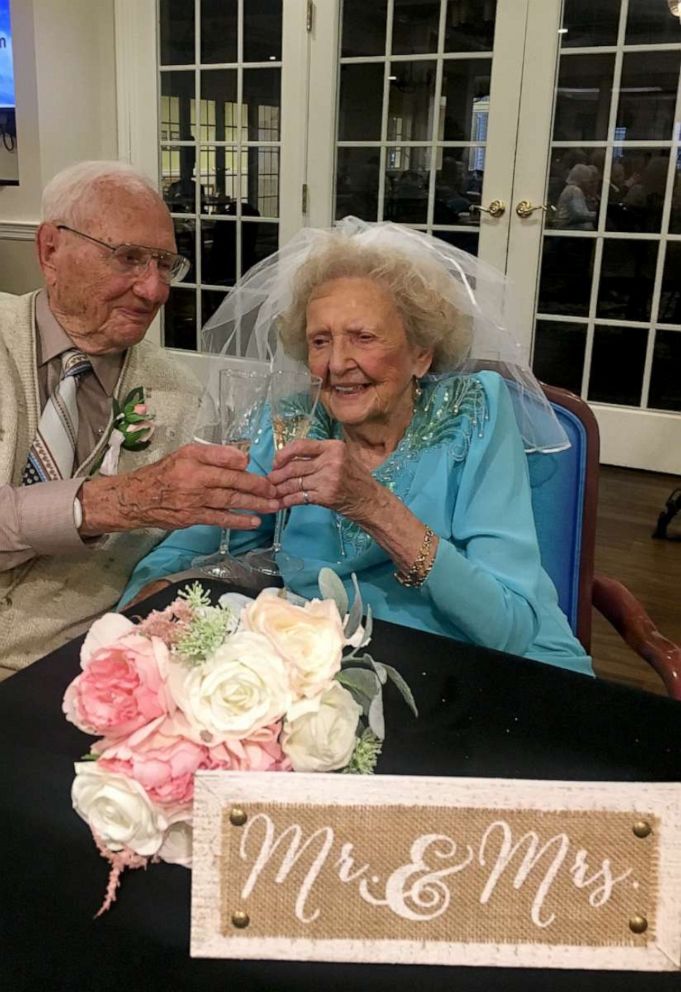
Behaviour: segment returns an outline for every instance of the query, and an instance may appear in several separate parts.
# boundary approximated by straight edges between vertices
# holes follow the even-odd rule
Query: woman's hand
[[[371,473],[344,442],[336,440],[300,440],[293,442],[277,453],[268,479],[275,487],[282,509],[312,503],[329,508],[358,523],[367,522],[375,513],[387,491],[372,477]]]

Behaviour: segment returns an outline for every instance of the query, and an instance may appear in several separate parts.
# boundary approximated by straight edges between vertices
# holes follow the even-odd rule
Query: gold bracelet
[[[416,588],[421,586],[428,576],[433,566],[435,555],[433,547],[436,535],[430,527],[426,526],[423,540],[415,560],[406,572],[397,571],[393,575],[399,583],[406,587]]]

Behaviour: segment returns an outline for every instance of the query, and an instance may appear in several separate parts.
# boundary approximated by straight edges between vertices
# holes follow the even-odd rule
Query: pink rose
[[[87,733],[117,738],[126,736],[168,711],[165,687],[165,678],[169,657],[168,647],[159,639],[131,633],[106,646],[100,647],[81,661],[83,671],[67,688],[63,703],[63,710],[68,720]]]
[[[113,743],[101,752],[98,763],[104,770],[134,779],[143,787],[152,802],[163,807],[186,808],[192,803],[194,788],[194,775],[198,768],[211,766],[206,748],[181,737],[170,737],[163,733],[164,729],[172,729],[160,721],[155,721],[152,725],[141,728],[125,740]]]
[[[213,770],[252,771],[289,771],[292,767],[290,761],[284,754],[279,743],[279,736],[282,724],[278,722],[267,727],[263,727],[248,738],[240,740],[229,740],[208,750],[209,763],[207,767]]]
[[[146,403],[139,403],[134,406],[133,410],[134,414],[141,416],[147,415],[148,411]]]

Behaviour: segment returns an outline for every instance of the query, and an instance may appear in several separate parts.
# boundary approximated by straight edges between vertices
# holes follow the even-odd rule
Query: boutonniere
[[[145,397],[144,387],[134,387],[121,403],[115,396],[113,402],[113,421],[107,448],[99,468],[100,474],[108,476],[116,474],[121,448],[132,451],[142,451],[148,447],[155,428],[154,421],[155,415],[151,410]]]

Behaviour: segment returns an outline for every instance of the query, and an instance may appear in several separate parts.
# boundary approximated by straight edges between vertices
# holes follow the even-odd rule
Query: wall
[[[0,291],[23,292],[38,285],[40,281],[31,238],[39,219],[42,188],[49,179],[64,166],[83,159],[117,158],[114,21],[114,0],[12,0],[12,21],[17,103],[17,133],[19,157],[20,183],[19,187],[0,187]]]

